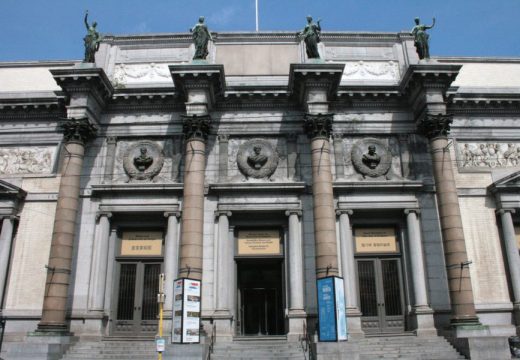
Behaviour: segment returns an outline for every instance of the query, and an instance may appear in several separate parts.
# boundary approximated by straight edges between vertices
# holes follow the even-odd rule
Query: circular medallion
[[[389,170],[391,166],[392,157],[390,152],[386,145],[380,140],[373,138],[365,138],[355,143],[352,148],[351,155],[352,162],[356,171],[365,176],[374,177],[379,177],[385,175]]]
[[[155,143],[151,141],[140,141],[128,147],[125,153],[123,161],[123,166],[125,171],[131,180],[138,180],[142,181],[146,180],[150,181],[161,171],[164,161],[164,156],[160,147]]]
[[[277,167],[279,159],[278,153],[268,141],[260,139],[255,139],[244,142],[239,148],[237,155],[237,162],[239,170],[248,178],[250,177],[259,179],[264,178],[269,178],[275,171]]]

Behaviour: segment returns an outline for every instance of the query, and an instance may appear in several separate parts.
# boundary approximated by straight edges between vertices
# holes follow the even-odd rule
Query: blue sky
[[[89,8],[90,20],[98,21],[98,30],[103,33],[116,35],[146,33],[187,32],[200,15],[205,15],[210,31],[255,31],[254,0],[90,0],[0,0],[0,61],[33,60],[80,59],[83,53],[83,37],[85,33],[83,18],[85,10]],[[259,0],[260,31],[299,31],[305,24],[305,16],[309,14],[316,18],[322,18],[322,31],[358,31],[391,32],[408,31],[412,28],[414,17],[419,16],[423,22],[430,24],[433,16],[438,20],[431,32],[431,56],[475,56],[520,57],[520,0],[313,0]]]

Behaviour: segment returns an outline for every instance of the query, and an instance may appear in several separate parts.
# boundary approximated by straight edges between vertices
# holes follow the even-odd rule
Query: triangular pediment
[[[22,189],[6,181],[2,180],[0,180],[0,196],[11,195],[11,196],[15,196],[20,198],[24,198],[26,196],[26,192]]]
[[[500,191],[520,191],[520,171],[517,171],[502,178],[496,181],[488,187],[492,192]]]

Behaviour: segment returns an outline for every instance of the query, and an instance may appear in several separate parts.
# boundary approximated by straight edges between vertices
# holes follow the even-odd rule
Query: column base
[[[215,336],[217,342],[232,342],[234,333],[233,324],[233,317],[228,310],[218,310],[214,312],[212,317],[215,328]]]
[[[361,327],[361,311],[357,308],[347,308],[346,310],[347,324],[347,328],[348,338],[361,338],[365,337],[365,334]]]
[[[308,331],[306,328],[307,325],[306,322],[307,315],[304,309],[290,309],[288,315],[288,330],[287,337],[288,341],[299,341],[302,336]]]
[[[417,336],[437,336],[437,331],[434,323],[433,310],[428,306],[417,306],[412,310],[411,315],[411,319],[415,327]]]
[[[69,333],[58,333],[47,331],[37,331],[27,334],[21,342],[6,342],[2,348],[2,354],[7,359],[18,359],[22,360],[26,359],[37,360],[54,360],[61,359],[63,355],[78,339]]]
[[[473,360],[496,359],[510,359],[511,355],[507,336],[493,336],[488,326],[480,324],[476,325],[464,325],[460,324],[456,326],[452,326],[449,334],[448,339],[457,350],[468,358]]]

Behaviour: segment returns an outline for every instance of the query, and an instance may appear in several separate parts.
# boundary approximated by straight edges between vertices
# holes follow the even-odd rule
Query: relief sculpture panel
[[[475,142],[460,142],[457,144],[458,154],[458,159],[457,163],[459,168],[464,169],[488,169],[499,168],[516,167],[520,166],[520,143]]]
[[[278,144],[278,141],[274,141],[263,139],[256,139],[244,140],[232,139],[229,144],[230,153],[229,160],[229,168],[231,177],[237,180],[241,179],[245,181],[252,179],[257,180],[266,180],[273,181],[277,178],[287,178],[286,172],[282,173],[276,170],[286,170],[286,166],[281,166],[282,161],[285,165],[286,157],[286,143]]]
[[[56,146],[43,146],[39,147],[4,147],[0,148],[0,174],[36,174],[51,173],[53,169],[53,164],[56,153]]]

